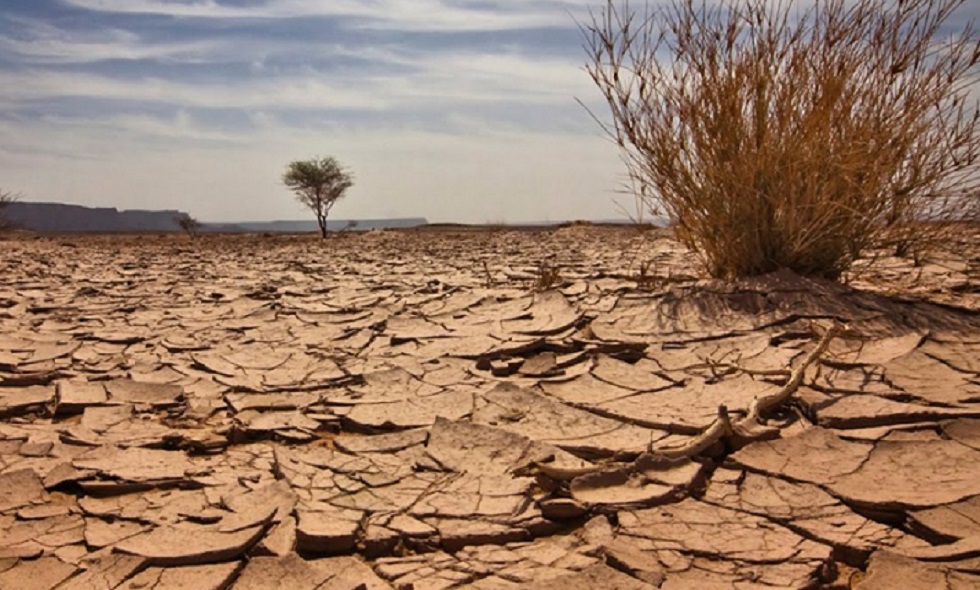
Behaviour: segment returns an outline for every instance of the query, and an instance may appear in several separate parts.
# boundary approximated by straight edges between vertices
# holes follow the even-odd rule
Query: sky
[[[333,155],[354,174],[355,184],[330,214],[337,219],[425,216],[428,220],[479,223],[618,218],[623,204],[632,211],[633,201],[617,192],[625,174],[616,149],[577,99],[597,110],[606,108],[584,69],[585,53],[577,21],[586,18],[587,0],[0,0],[0,189],[21,193],[25,201],[53,201],[128,209],[181,209],[204,221],[249,221],[308,218],[309,214],[280,182],[289,161]]]
[[[181,209],[204,221],[262,221],[310,217],[280,181],[289,161],[333,155],[354,174],[355,184],[331,212],[332,219],[424,217],[432,221],[487,223],[621,218],[636,211],[633,199],[618,192],[626,175],[618,153],[588,112],[603,116],[608,110],[586,72],[582,33],[577,26],[604,0],[0,0],[0,190],[18,192],[26,201],[53,201],[128,209]],[[980,0],[967,0],[951,24],[957,27],[980,14]]]

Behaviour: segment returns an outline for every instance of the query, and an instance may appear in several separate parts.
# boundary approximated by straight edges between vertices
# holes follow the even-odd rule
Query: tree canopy
[[[290,163],[282,177],[283,183],[294,192],[298,200],[312,211],[316,217],[322,237],[327,236],[327,218],[331,208],[353,184],[353,177],[335,158],[329,157],[322,158],[318,157],[308,160],[298,160]]]

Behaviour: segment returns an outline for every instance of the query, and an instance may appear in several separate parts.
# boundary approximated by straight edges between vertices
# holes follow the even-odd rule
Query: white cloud
[[[184,82],[151,77],[139,78],[117,78],[91,73],[68,72],[46,69],[19,71],[0,70],[0,86],[5,89],[0,98],[0,104],[7,108],[56,99],[81,98],[160,104],[188,108],[291,110],[382,110],[400,107],[485,103],[518,102],[532,104],[569,103],[573,97],[592,91],[587,78],[573,61],[559,59],[530,59],[514,54],[496,54],[468,53],[445,57],[433,54],[412,62],[416,70],[403,74],[333,75],[309,73],[284,76],[260,75],[203,82]],[[392,55],[378,59],[397,59]]]
[[[93,133],[103,141],[112,137],[113,144],[117,146],[123,141],[128,141],[136,149],[162,145],[161,141],[166,142],[222,143],[227,144],[243,143],[247,140],[244,134],[210,128],[187,112],[179,109],[173,116],[154,116],[146,114],[120,114],[94,119],[81,117],[45,116],[39,121],[40,125],[57,128],[84,138],[91,137]],[[104,145],[99,149],[94,149],[92,144],[80,144],[76,150],[78,154],[90,154],[107,153]],[[173,143],[173,149],[185,148],[187,143]],[[72,145],[61,142],[63,148]],[[37,145],[35,149],[42,150],[43,146]],[[16,147],[17,143],[7,143]]]
[[[85,65],[107,60],[151,60],[174,64],[220,64],[252,62],[258,71],[263,69],[263,62],[272,55],[301,59],[327,56],[337,59],[346,58],[396,64],[412,64],[410,60],[396,48],[381,46],[360,47],[353,48],[329,39],[301,37],[290,39],[272,39],[231,34],[200,34],[201,38],[183,41],[152,40],[128,30],[109,27],[98,27],[90,30],[61,28],[39,19],[5,16],[17,28],[18,36],[0,35],[0,51],[25,63],[40,65]]]
[[[368,28],[428,31],[468,31],[522,29],[532,27],[569,26],[569,14],[584,14],[583,8],[592,4],[582,0],[559,2],[530,2],[519,0],[500,2],[492,10],[483,3],[464,4],[439,0],[270,0],[264,3],[242,6],[226,5],[210,0],[183,2],[172,2],[161,0],[65,0],[68,4],[93,11],[216,19],[275,19],[309,17],[349,17],[365,19],[361,26]]]
[[[200,40],[180,42],[144,43],[136,33],[116,28],[101,28],[96,31],[68,31],[38,19],[7,16],[7,20],[14,24],[19,32],[19,38],[0,35],[0,50],[8,55],[17,55],[22,59],[32,63],[59,64],[80,64],[112,59],[123,60],[154,59],[192,63],[202,61],[219,49],[221,43],[213,40]]]
[[[355,88],[351,86],[305,77],[274,79],[243,79],[205,83],[178,82],[158,78],[118,79],[96,74],[35,70],[31,71],[0,71],[0,86],[5,87],[0,104],[8,106],[62,98],[84,98],[149,103],[195,108],[245,109],[258,108],[310,109],[381,109],[392,105],[391,101],[365,84]]]

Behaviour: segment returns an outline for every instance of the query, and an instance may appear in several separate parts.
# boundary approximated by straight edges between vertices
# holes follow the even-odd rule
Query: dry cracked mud
[[[839,285],[781,273],[729,283],[698,280],[693,257],[664,235],[627,228],[573,226],[545,232],[402,231],[336,235],[323,242],[309,237],[207,236],[193,242],[179,236],[10,236],[0,246],[0,590],[332,589],[557,588],[772,590],[785,588],[953,590],[980,588],[980,230],[967,227],[949,252],[921,265],[883,255]]]

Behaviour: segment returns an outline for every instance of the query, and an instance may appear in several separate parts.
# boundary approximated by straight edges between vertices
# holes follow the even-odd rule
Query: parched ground
[[[888,256],[844,285],[810,281],[785,272],[729,284],[698,280],[693,257],[660,233],[574,225],[550,232],[403,231],[337,235],[323,242],[310,237],[48,236],[14,235],[0,242],[0,589],[315,589],[560,588],[750,590],[783,588],[958,589],[980,588],[980,230],[967,227],[939,258],[922,266]],[[768,409],[778,391],[793,397]]]

